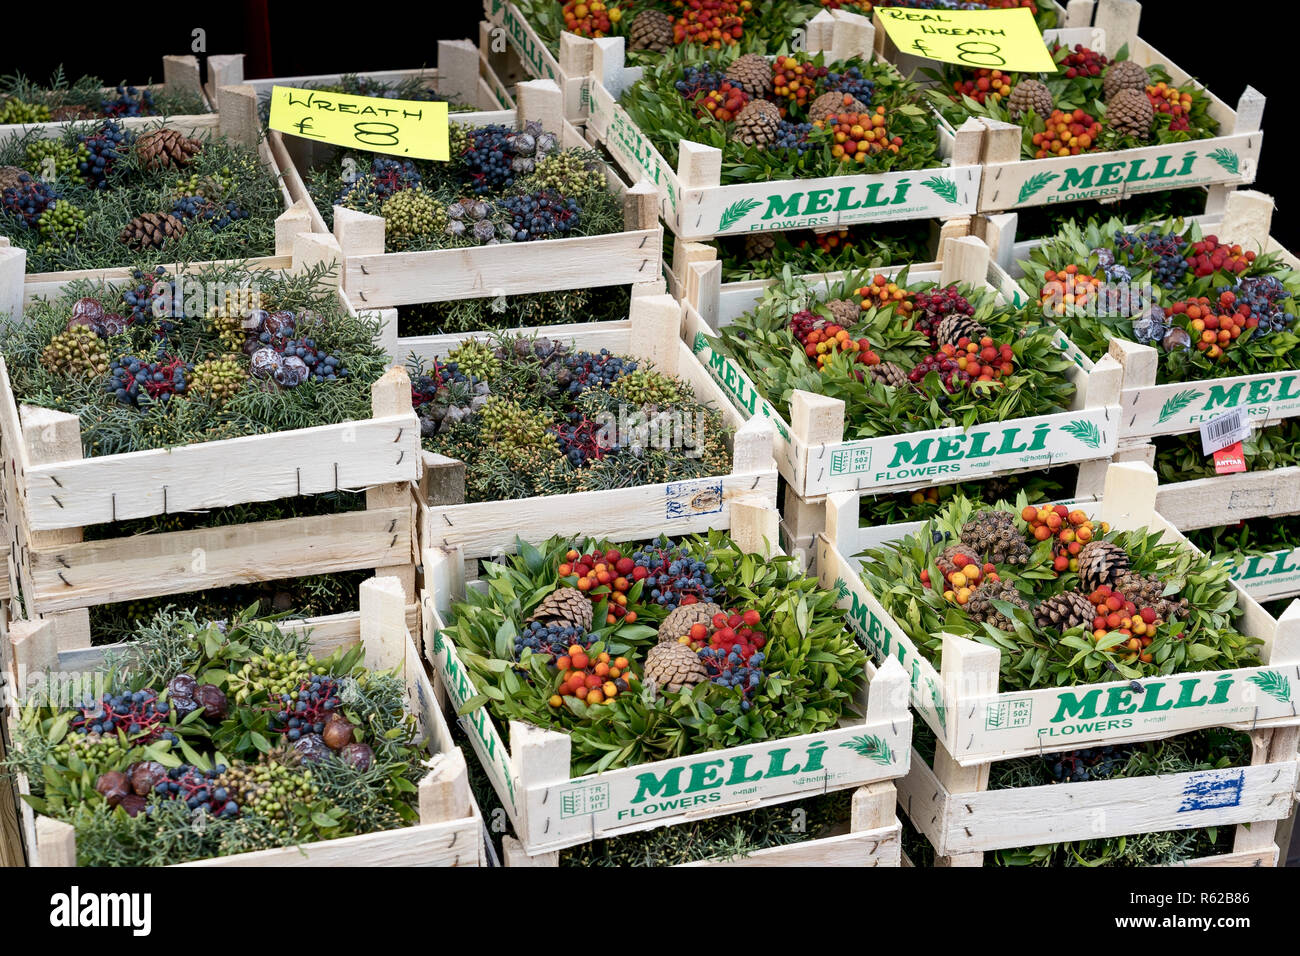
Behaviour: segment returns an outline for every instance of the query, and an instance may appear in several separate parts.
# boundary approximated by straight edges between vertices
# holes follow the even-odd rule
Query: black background
[[[190,53],[194,28],[205,29],[208,54],[246,52],[246,76],[285,76],[435,66],[437,39],[477,39],[483,4],[477,0],[445,0],[422,5],[349,3],[342,5],[259,0],[213,4],[129,4],[129,8],[61,2],[47,9],[51,19],[34,7],[21,17],[11,10],[0,30],[0,73],[20,72],[41,81],[62,63],[71,78],[84,74],[137,83],[160,77],[162,54]],[[1286,65],[1297,56],[1295,26],[1300,25],[1300,9],[1279,3],[1251,6],[1269,11],[1267,21],[1239,16],[1245,8],[1231,3],[1146,0],[1139,33],[1165,56],[1202,81],[1232,107],[1248,83],[1270,98],[1262,126],[1267,133],[1254,188],[1272,194],[1277,203],[1272,233],[1290,249],[1300,247],[1300,224],[1288,216],[1300,207],[1300,184],[1289,138],[1289,89],[1294,71]]]

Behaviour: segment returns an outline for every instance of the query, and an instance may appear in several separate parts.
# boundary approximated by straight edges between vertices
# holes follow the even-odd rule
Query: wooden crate
[[[392,357],[400,359],[407,355],[407,340],[398,339],[395,307],[408,304],[612,286],[661,283],[662,232],[654,208],[654,191],[647,183],[627,187],[612,169],[605,168],[610,190],[624,202],[624,230],[610,234],[461,248],[385,253],[383,217],[334,206],[332,231],[345,257],[342,286],[357,308],[384,312],[385,346]],[[504,112],[451,114],[452,122],[465,125],[503,124],[517,127],[530,120],[540,121],[545,129],[558,130],[563,148],[589,148],[585,138],[560,113],[560,91],[551,81],[532,81],[518,85],[518,109]],[[296,168],[285,177],[291,197],[307,209],[313,233],[331,233],[331,227],[324,221],[302,181],[306,167]],[[272,136],[287,145],[297,138]]]
[[[778,469],[797,495],[809,504],[818,504],[829,491],[896,491],[1107,458],[1117,449],[1120,366],[1106,360],[1087,370],[1077,367],[1069,373],[1078,390],[1071,411],[962,428],[939,429],[850,441],[844,439],[845,406],[841,400],[797,390],[792,395],[790,420],[761,396],[740,364],[712,349],[709,338],[755,305],[773,279],[720,285],[720,262],[690,262],[683,335],[743,417],[770,419],[775,426]],[[988,248],[978,239],[968,236],[944,238],[942,262],[908,265],[910,280],[981,285],[999,277],[990,262]],[[973,447],[999,450],[967,459],[960,443],[968,439]],[[831,274],[817,279],[838,282],[843,274]],[[877,270],[892,276],[903,267]],[[1091,434],[1087,442],[1075,434]],[[948,224],[960,231],[963,223]],[[1062,334],[1062,348],[1070,346]]]
[[[256,149],[263,166],[278,182],[285,210],[275,223],[276,258],[291,255],[294,236],[310,231],[311,224],[304,209],[296,206],[285,179],[291,165],[286,152],[270,140],[261,138],[255,91],[248,86],[223,86],[217,89],[219,112],[194,116],[166,117],[166,126],[189,136],[202,137],[219,136]],[[0,315],[21,313],[20,303],[14,294],[14,276],[25,277],[22,302],[54,294],[66,283],[79,279],[95,280],[130,275],[130,267],[63,271],[25,274],[25,260],[16,263],[13,243],[0,234]],[[66,124],[39,124],[40,135],[49,140],[62,137]],[[139,254],[122,246],[122,261],[125,266],[135,261]],[[164,122],[161,117],[139,117],[145,126],[156,126]],[[274,257],[263,257],[252,261],[263,262]]]
[[[154,92],[192,93],[200,97],[208,108],[216,98],[209,98],[201,83],[199,62],[194,55],[177,55],[162,57],[162,71],[164,79],[161,84],[146,84],[137,88]],[[216,125],[216,115],[210,112],[198,114],[181,114],[169,116],[141,116],[103,117],[99,119],[114,119],[122,128],[130,130],[147,129],[165,120],[167,125],[182,130],[212,128]],[[89,123],[97,120],[79,120],[25,124],[0,124],[0,141],[37,130],[42,138],[52,139],[60,137],[64,131],[72,125]],[[104,87],[104,93],[116,92],[112,87]]]
[[[975,211],[980,179],[978,130],[940,131],[940,150],[948,164],[928,169],[742,184],[721,185],[722,150],[686,140],[680,142],[678,168],[674,170],[616,100],[622,91],[639,77],[639,69],[624,69],[622,40],[605,38],[592,41],[593,68],[588,90],[590,105],[586,128],[614,157],[630,178],[650,180],[659,192],[659,216],[678,239],[692,240],[732,234],[878,222],[967,216]],[[822,12],[808,24],[806,52],[824,52],[836,60],[870,56],[873,30],[868,19],[842,11]]]
[[[942,668],[935,668],[870,592],[859,576],[861,564],[849,548],[857,545],[856,497],[834,495],[828,503],[828,528],[816,543],[817,572],[823,585],[838,587],[856,633],[877,658],[897,658],[910,675],[913,705],[957,763],[967,767],[1016,756],[1159,738],[1186,731],[1233,724],[1252,730],[1300,726],[1292,681],[1300,681],[1300,604],[1294,604],[1275,621],[1234,581],[1238,603],[1243,609],[1242,633],[1262,639],[1262,666],[1218,671],[1199,671],[1145,679],[1140,710],[1130,681],[999,692],[999,650],[955,635],[943,635]],[[1166,540],[1193,547],[1154,507],[1157,482],[1153,470],[1139,462],[1111,464],[1100,507],[1081,506],[1121,530],[1144,527],[1163,532]],[[847,548],[839,540],[841,526],[854,530]],[[842,504],[853,519],[837,520],[835,508]]]
[[[465,757],[452,741],[432,685],[405,619],[405,598],[400,581],[392,578],[374,578],[360,585],[360,612],[292,623],[287,627],[307,631],[314,652],[326,655],[336,649],[361,643],[366,648],[366,666],[375,669],[401,668],[407,685],[407,709],[416,716],[419,729],[430,756],[427,775],[419,783],[420,824],[388,831],[193,862],[185,866],[486,866],[481,816],[469,790]],[[61,648],[48,622],[15,622],[10,629],[12,657],[7,674],[22,688],[30,676],[50,671],[80,673],[101,668],[108,647]],[[23,806],[24,828],[33,866],[76,866],[75,829],[70,825],[38,814]],[[18,701],[9,701],[10,721],[18,719]],[[21,792],[30,793],[25,777],[17,780]]]
[[[1071,46],[1080,43],[1101,53],[1112,53],[1127,45],[1130,60],[1141,66],[1164,65],[1174,86],[1200,88],[1209,100],[1209,115],[1219,123],[1220,135],[1200,140],[1036,160],[1021,159],[1022,131],[1018,124],[973,118],[961,127],[963,131],[981,126],[979,153],[983,169],[979,199],[980,212],[994,212],[1052,203],[1092,199],[1120,198],[1139,193],[1205,185],[1229,188],[1254,181],[1262,145],[1261,123],[1265,97],[1248,85],[1234,110],[1138,35],[1141,6],[1134,0],[1101,0],[1095,5],[1089,0],[1074,0],[1067,9],[1066,28],[1046,31],[1043,39]],[[899,55],[881,29],[877,29],[878,52],[908,73],[918,64],[933,66],[933,62]]]
[[[899,784],[899,806],[934,846],[937,866],[983,866],[984,851],[1175,830],[1236,825],[1233,854],[1210,858],[1221,862],[1190,861],[1188,865],[1276,865],[1275,833],[1279,822],[1291,817],[1299,765],[1296,752],[1300,726],[1252,732],[1252,764],[1247,767],[1008,789],[988,790],[991,763],[962,767],[939,742],[933,768],[914,750],[907,777]]]
[[[292,576],[372,568],[400,577],[412,598],[415,592],[416,519],[410,484],[420,476],[419,424],[411,405],[409,377],[403,368],[392,369],[372,386],[372,415],[370,419],[164,449],[83,458],[78,418],[70,414],[17,403],[0,356],[0,447],[5,468],[3,487],[9,590],[22,596],[25,617],[50,617],[65,647],[89,638],[88,606]],[[83,541],[85,526],[332,491],[366,489],[366,511]],[[339,258],[331,237],[300,235],[293,246],[299,256],[254,262],[302,272],[324,257]],[[32,284],[22,282],[21,266],[10,275],[19,287],[8,296],[21,300]],[[98,275],[110,284],[130,281],[129,269]]]
[[[569,736],[517,721],[510,722],[507,742],[483,706],[460,718],[527,855],[536,856],[594,840],[784,802],[835,789],[847,789],[898,777],[906,768],[904,741],[910,740],[911,719],[906,706],[905,673],[891,660],[874,673],[858,702],[859,716],[847,718],[834,730],[735,747],[573,778]],[[434,543],[424,549],[425,593],[421,596],[425,623],[425,651],[456,709],[478,694],[457,649],[443,637],[450,604],[465,592],[463,553],[476,547],[439,547]],[[728,528],[739,545],[749,552],[774,554],[779,516],[765,500],[755,503],[733,502],[729,515],[712,523],[714,528]],[[812,777],[787,774],[758,782],[748,776],[743,784],[709,779],[721,761],[742,769],[754,760],[780,766],[786,760],[816,760],[819,772]],[[863,733],[882,737],[892,753],[888,765],[864,760],[838,746]],[[662,521],[652,521],[633,532],[621,527],[608,532],[615,537],[650,538],[666,531]],[[698,775],[708,793],[676,799],[682,773]],[[582,534],[593,529],[585,519],[571,517],[565,533]],[[646,799],[659,791],[671,805],[667,808]]]
[[[678,536],[726,526],[734,501],[762,499],[775,508],[777,475],[772,458],[773,436],[770,426],[761,420],[743,421],[678,337],[682,307],[667,295],[634,297],[628,322],[544,328],[538,331],[589,351],[604,349],[651,362],[658,371],[683,379],[693,386],[698,401],[720,410],[725,422],[736,429],[732,446],[732,464],[730,474],[653,485],[492,502],[464,503],[464,463],[426,452],[421,499],[429,504],[421,517],[421,541],[444,547],[459,546],[471,560],[511,548],[517,536],[538,540],[574,530],[574,515],[581,515],[613,537],[636,535],[643,528],[655,526]],[[442,356],[470,336],[439,336],[406,341],[409,348],[424,360]]]
[[[516,5],[505,0],[482,0],[485,19],[480,25],[479,57],[496,85],[508,87],[525,78],[549,80],[557,84],[563,94],[563,116],[572,122],[581,122],[587,117],[589,76],[592,60],[592,41],[567,32],[562,34],[557,57],[545,44]]]
[[[896,787],[892,781],[880,781],[857,788],[853,795],[848,832],[760,850],[746,856],[720,860],[706,860],[677,864],[673,868],[724,867],[792,867],[815,866],[848,867],[897,867],[901,865],[901,827],[896,818]],[[503,862],[506,867],[559,867],[559,851],[529,856],[517,838],[507,835],[503,840]]]

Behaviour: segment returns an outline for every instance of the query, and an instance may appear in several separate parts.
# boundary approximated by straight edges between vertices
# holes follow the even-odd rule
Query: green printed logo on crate
[[[1300,589],[1300,549],[1277,551],[1265,554],[1235,556],[1227,562],[1232,579],[1240,583],[1253,594],[1257,590],[1263,591]],[[1289,584],[1297,587],[1287,588]]]
[[[1169,395],[1167,388],[1159,391],[1148,389],[1139,392],[1126,415],[1138,428],[1154,416],[1154,425],[1174,424],[1196,426],[1230,409],[1244,405],[1250,415],[1261,418],[1285,417],[1300,413],[1300,372],[1290,372],[1277,375],[1256,376],[1217,383],[1208,383],[1206,388],[1186,388]]]
[[[518,806],[508,752],[496,729],[484,704],[488,698],[480,698],[478,706],[460,717],[460,723],[473,740],[488,773],[492,778],[498,792],[514,812]],[[451,645],[444,640],[440,631],[435,631],[434,650],[438,666],[449,695],[458,711],[475,696],[475,689],[466,670]]]
[[[699,355],[708,350],[707,366],[712,378],[724,389],[737,405],[747,413],[745,417],[752,417],[760,409],[764,416],[770,419],[783,439],[789,441],[791,437],[786,426],[769,403],[760,399],[753,387],[729,359],[710,347],[708,340],[703,333],[697,333],[692,342],[693,353]]]
[[[661,193],[666,193],[673,215],[677,210],[677,191],[670,181],[671,171],[660,164],[660,157],[651,143],[632,122],[623,110],[616,108],[605,111],[599,97],[593,95],[590,99],[590,114],[594,126],[605,126],[605,144],[613,153],[620,154],[642,171]]]
[[[934,195],[919,200],[911,194],[916,181],[908,174],[881,174],[868,183],[824,188],[802,188],[734,201],[721,210],[714,234],[723,234],[739,231],[776,230],[878,219],[897,218],[926,210],[937,200],[936,214],[944,213],[942,206],[959,203],[958,186],[954,178],[938,175],[919,181],[919,185]],[[739,229],[756,212],[758,218]]]
[[[545,51],[528,25],[518,14],[514,7],[499,0],[492,0],[490,17],[497,18],[500,13],[500,22],[520,57],[525,61],[532,75],[560,82],[561,78],[551,66]]]
[[[1149,155],[1127,160],[1075,165],[1060,172],[1045,171],[1026,176],[1017,193],[1017,204],[1051,203],[1108,197],[1167,188],[1176,188],[1207,182],[1221,181],[1229,177],[1249,177],[1244,159],[1233,150],[1222,147],[1211,149],[1206,145],[1190,147],[1181,154],[1175,151],[1154,157]]]

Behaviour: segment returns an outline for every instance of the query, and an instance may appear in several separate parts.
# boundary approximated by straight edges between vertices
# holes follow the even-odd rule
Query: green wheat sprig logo
[[[1194,388],[1176,393],[1162,405],[1157,424],[1162,423],[1185,409],[1200,397],[1202,393]]]
[[[1209,158],[1227,172],[1233,175],[1240,175],[1240,163],[1239,156],[1231,150],[1226,148],[1220,148],[1209,153]]]
[[[1067,424],[1059,427],[1064,431],[1071,435],[1082,443],[1092,448],[1099,448],[1101,440],[1101,433],[1096,423],[1085,420],[1074,420]]]
[[[744,199],[733,203],[724,210],[720,219],[718,231],[725,231],[743,219],[756,208],[761,205],[761,200],[755,199]]]
[[[860,735],[840,744],[840,746],[851,750],[861,756],[883,765],[893,764],[895,758],[892,750],[884,739],[876,736],[868,735]]]
[[[1284,703],[1289,703],[1291,699],[1289,680],[1280,673],[1269,671],[1264,671],[1249,678],[1249,682],[1254,684],[1267,694]]]
[[[1057,174],[1045,172],[1030,177],[1022,185],[1018,197],[1018,202],[1024,202],[1039,192],[1057,178]]]
[[[837,577],[834,587],[838,599],[842,600],[848,597],[850,592],[848,585],[842,577]]]
[[[935,176],[921,181],[921,185],[931,189],[935,194],[948,203],[954,204],[958,203],[958,188],[955,181],[942,176]]]

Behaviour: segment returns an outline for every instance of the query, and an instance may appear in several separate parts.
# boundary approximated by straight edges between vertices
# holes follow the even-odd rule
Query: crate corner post
[[[251,148],[257,148],[261,135],[261,124],[258,107],[258,97],[255,87],[241,83],[217,87],[216,105],[219,115],[218,123],[221,134],[232,141]]]
[[[35,824],[36,846],[31,852],[33,866],[48,867],[75,867],[77,863],[76,838],[75,828],[70,824],[42,815],[37,815]]]

